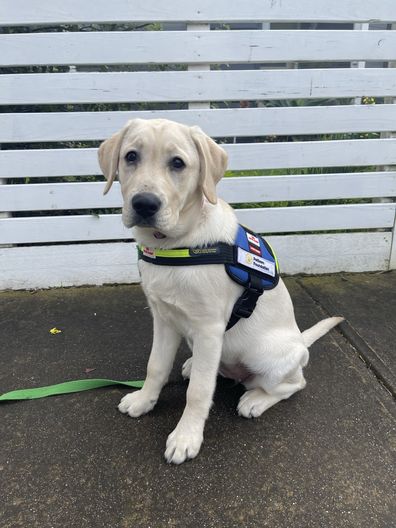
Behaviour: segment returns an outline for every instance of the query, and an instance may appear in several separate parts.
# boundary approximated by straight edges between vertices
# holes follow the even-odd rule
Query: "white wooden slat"
[[[137,255],[136,244],[132,243],[120,242],[116,243],[106,243],[40,246],[0,248],[0,290],[9,289],[14,290],[89,285],[100,285],[108,283],[135,283],[140,281],[137,265]]]
[[[353,61],[363,60],[388,61],[396,58],[396,31],[324,31],[318,30],[244,31],[147,31],[125,32],[81,32],[0,34],[0,66],[49,65],[71,64],[75,65],[94,64],[142,64],[181,63],[247,63],[301,61]]]
[[[308,200],[387,197],[396,196],[396,171],[379,172],[297,175],[282,175],[274,176],[225,178],[218,184],[218,195],[229,203]],[[122,199],[118,182],[115,182],[109,193],[103,197],[104,182],[25,184],[7,185],[0,188],[0,211],[9,211],[14,212],[44,210],[42,211],[106,208],[122,208]]]
[[[0,150],[0,177],[12,178],[37,177],[43,176],[50,177],[63,176],[67,175],[72,176],[81,175],[100,174],[97,158],[97,149],[42,149],[40,150],[28,150],[24,151],[10,150]]]
[[[119,214],[109,214],[107,215],[89,215],[67,216],[37,217],[28,217],[0,219],[0,244],[18,243],[21,244],[55,242],[85,241],[100,240],[120,240],[132,238],[131,230],[124,227]]]
[[[340,167],[374,165],[387,164],[391,165],[396,163],[396,138],[394,139],[370,140],[313,141],[252,144],[237,144],[224,146],[229,156],[229,165],[231,169],[236,170],[271,168],[316,167],[329,167],[336,166]]]
[[[342,97],[346,98],[360,95],[381,96],[396,96],[396,70],[379,68],[365,69],[329,69],[265,70],[133,72],[21,74],[5,74],[0,76],[0,104],[49,104],[111,102],[150,102],[259,100]]]
[[[244,224],[259,232],[273,233],[349,229],[364,229],[389,228],[393,226],[396,203],[365,204],[291,207],[251,209],[242,209],[235,211],[239,221]],[[57,242],[132,239],[132,232],[124,227],[118,214],[92,215],[37,217],[5,218],[0,220],[0,244],[27,244],[49,242]]]
[[[156,0],[146,0],[142,2],[138,0],[86,0],[32,0],[2,0],[2,9],[0,13],[0,25],[15,25],[98,22],[149,22],[172,21],[200,22],[269,21],[364,22],[392,21],[396,20],[396,7],[393,0],[383,0],[379,2],[374,0],[334,0],[330,2],[326,0],[298,0],[250,0],[243,2],[236,0],[201,0],[190,2],[183,0],[169,0],[163,3]]]
[[[340,173],[299,175],[288,175],[253,177],[246,177],[224,178],[218,185],[219,196],[229,203],[240,203],[276,201],[314,200],[358,198],[368,198],[382,196],[391,197],[396,196],[396,171],[388,171],[386,172]]]
[[[396,105],[390,104],[367,105],[315,106],[274,108],[246,108],[199,110],[177,110],[94,112],[12,113],[0,114],[0,142],[7,143],[24,142],[82,140],[103,140],[124,126],[128,120],[133,118],[152,119],[161,118],[173,120],[190,126],[199,125],[209,136],[218,137],[313,134],[353,132],[377,132],[394,130],[396,121]]]
[[[376,224],[385,224],[381,226],[390,229],[393,225],[396,203],[374,204],[335,205],[321,206],[310,206],[262,209],[243,209],[237,211],[237,215],[240,222],[261,233],[269,232],[273,233],[307,231],[333,230],[344,229],[370,229],[380,227]]]
[[[0,189],[0,211],[10,211],[14,212],[23,211],[45,211],[79,209],[112,208],[118,208],[122,207],[122,199],[118,182],[115,182],[107,195],[103,196],[104,182],[74,182],[70,183],[39,184],[37,185],[27,184],[7,185]]]
[[[374,165],[387,165],[396,164],[396,137],[387,139],[357,140],[315,141],[267,143],[226,144],[221,145],[229,155],[229,170],[246,170],[284,168],[315,167],[331,167],[335,165],[340,167]],[[69,176],[79,176],[101,174],[97,159],[97,149],[52,149],[20,150],[6,150],[0,151],[0,178],[48,177]]]
[[[389,253],[391,233],[387,232],[372,232],[368,233],[343,233],[273,236],[265,237],[275,249],[279,261],[282,274],[316,274],[346,272],[364,272],[384,270],[388,270],[389,262]]]
[[[0,248],[0,289],[26,289],[122,283],[135,283],[140,281],[137,265],[137,252],[135,243],[96,243],[67,245]],[[368,233],[344,233],[279,236],[266,237],[277,253],[282,274],[345,272],[364,272],[388,269],[391,233],[383,232],[372,232]]]

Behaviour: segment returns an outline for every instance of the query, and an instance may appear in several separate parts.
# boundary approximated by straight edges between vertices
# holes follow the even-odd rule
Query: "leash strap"
[[[53,385],[42,387],[16,390],[0,395],[0,401],[8,401],[36,399],[51,396],[79,392],[114,385],[122,385],[135,388],[141,388],[144,382],[143,380],[131,381],[118,381],[107,379],[86,379],[82,380],[74,380]]]

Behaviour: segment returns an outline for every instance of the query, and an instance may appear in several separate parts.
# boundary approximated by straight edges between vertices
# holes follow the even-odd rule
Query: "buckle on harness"
[[[236,324],[240,318],[249,318],[252,314],[256,306],[258,298],[263,294],[264,290],[261,285],[260,281],[255,276],[251,275],[249,283],[242,294],[238,299],[235,304],[232,311],[230,319],[226,328],[227,331]]]
[[[232,315],[236,316],[239,318],[249,318],[253,312],[254,308],[255,307],[249,306],[244,306],[243,302],[244,302],[245,299],[239,298],[233,308]]]
[[[258,298],[262,295],[263,291],[262,289],[257,289],[250,286],[243,293],[238,299],[235,304],[232,311],[233,315],[239,318],[249,318],[252,314],[255,308]]]

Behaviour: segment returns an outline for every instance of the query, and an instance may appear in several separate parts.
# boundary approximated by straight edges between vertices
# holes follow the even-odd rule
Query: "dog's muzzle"
[[[131,204],[133,209],[137,216],[145,220],[153,217],[157,213],[161,206],[161,201],[155,194],[147,192],[143,192],[137,194],[133,196]]]

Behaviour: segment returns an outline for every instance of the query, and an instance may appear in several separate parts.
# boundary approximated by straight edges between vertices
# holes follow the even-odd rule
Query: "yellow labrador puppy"
[[[322,321],[301,333],[296,323],[291,299],[283,281],[260,297],[251,318],[241,320],[227,332],[226,327],[235,302],[243,292],[243,287],[231,280],[221,264],[189,266],[159,266],[140,260],[139,264],[143,287],[153,314],[154,335],[144,388],[122,397],[118,410],[133,417],[138,417],[152,410],[169,375],[182,338],[186,338],[193,355],[183,366],[183,374],[189,381],[186,406],[179,422],[167,440],[165,457],[168,462],[179,464],[196,456],[202,444],[204,425],[209,413],[218,373],[242,381],[247,389],[238,405],[238,414],[247,418],[259,416],[270,407],[305,387],[303,368],[308,362],[308,347],[343,319],[334,317]],[[138,243],[149,248],[195,248],[218,242],[234,243],[238,223],[233,209],[216,195],[216,186],[226,170],[227,158],[226,152],[197,127],[189,127],[163,119],[153,120],[136,119],[131,121],[120,131],[102,143],[99,149],[99,163],[107,180],[105,194],[118,176],[124,201],[122,217],[125,227],[134,228],[134,235]]]

